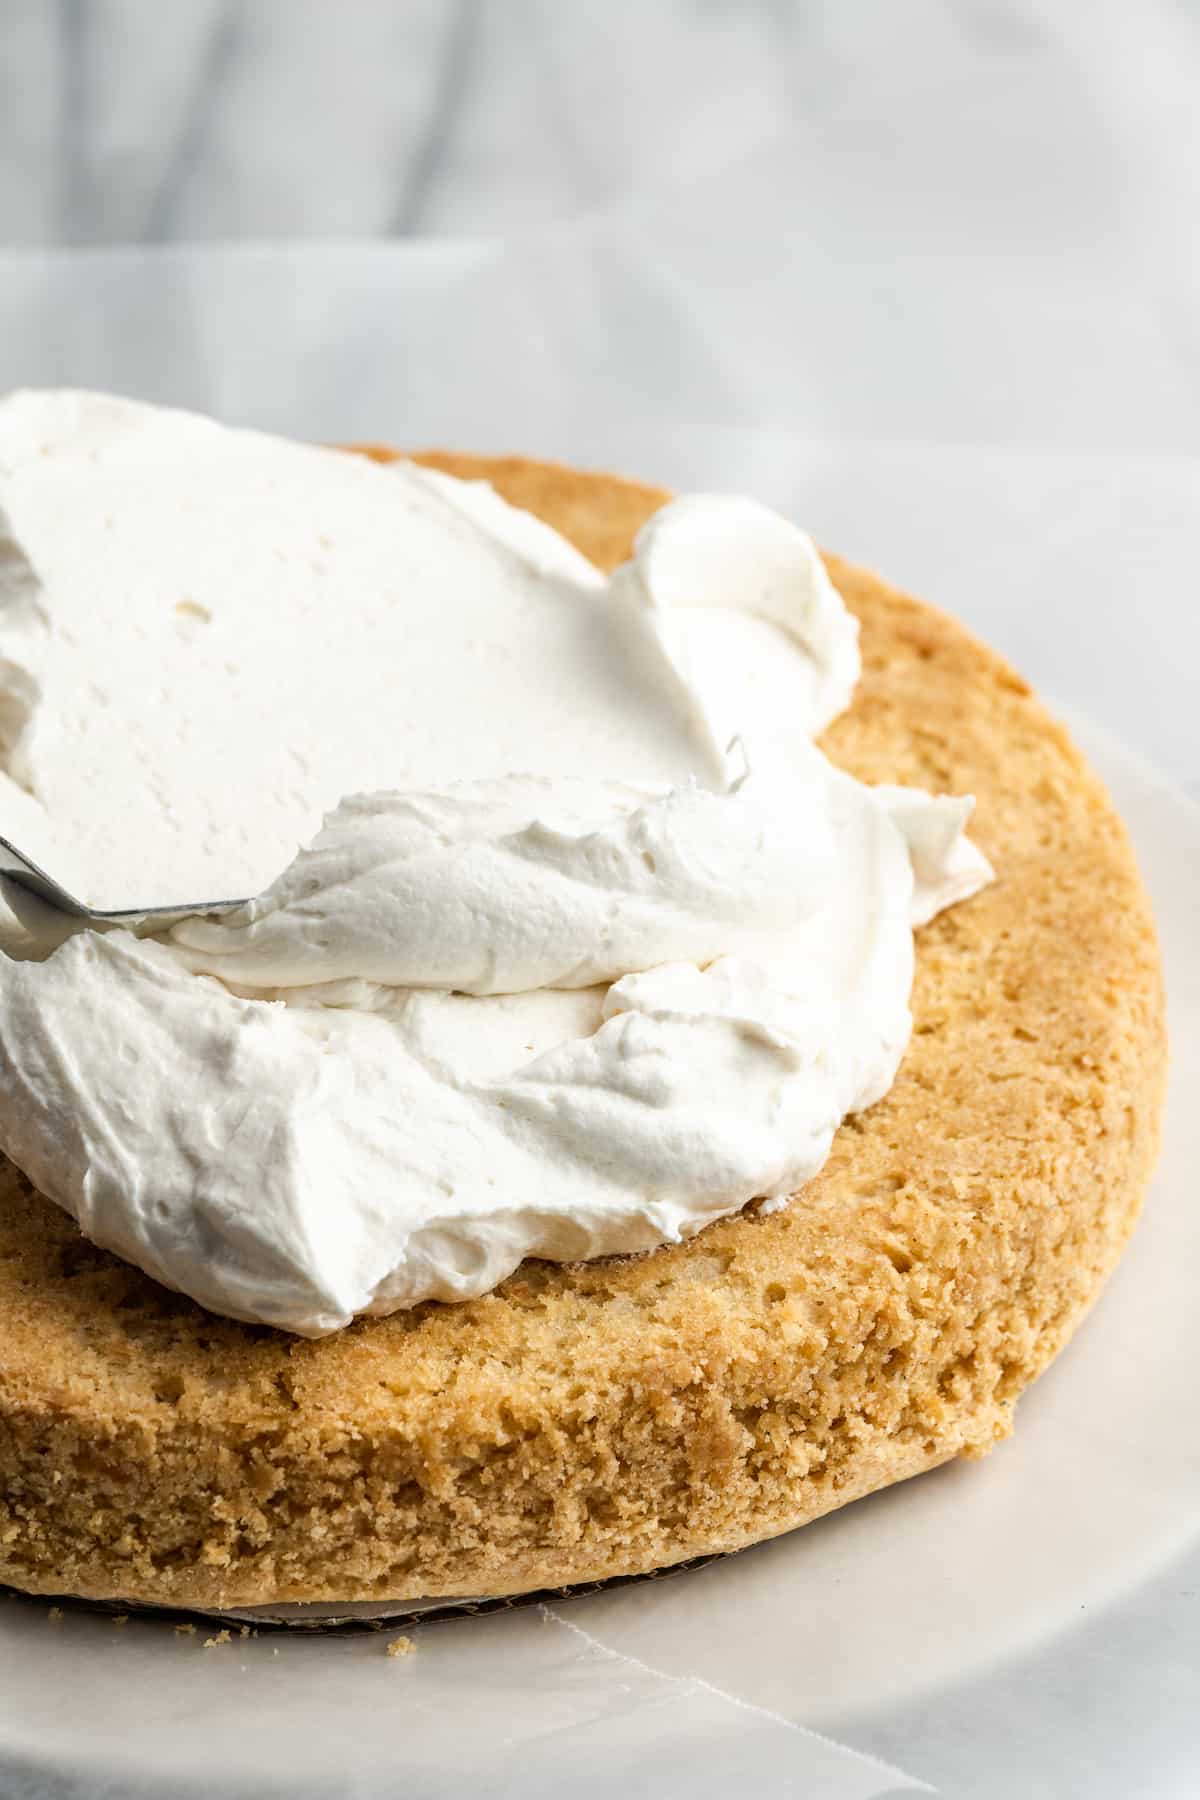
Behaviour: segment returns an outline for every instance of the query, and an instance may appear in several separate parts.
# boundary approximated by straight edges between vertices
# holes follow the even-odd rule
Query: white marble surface
[[[159,242],[184,238],[353,236],[509,230],[573,217],[756,141],[797,112],[835,116],[851,89],[886,77],[899,38],[929,38],[958,79],[999,55],[1039,73],[1055,63],[1054,34],[1035,22],[1034,9],[963,5],[798,4],[788,0],[273,0],[3,0],[0,238],[10,243]]]
[[[787,5],[707,5],[689,0],[353,0],[32,0],[3,0],[5,105],[0,111],[0,236],[10,242],[61,243],[494,231],[563,219],[634,190],[655,170],[685,168],[713,135],[734,145],[761,130],[763,103],[777,116],[787,110],[787,60],[804,11]]]
[[[907,433],[1194,451],[1200,426],[1200,108],[1200,3],[1184,0],[786,0],[170,0],[0,0],[0,244],[44,245],[509,234],[634,207],[656,235],[681,183],[700,187],[676,233],[680,277],[694,284],[705,329],[753,331],[780,280],[804,279],[817,333],[828,310],[850,315],[862,343],[858,369],[833,368],[850,433],[897,433],[896,399]],[[966,404],[961,369],[974,370],[983,395]]]
[[[1112,225],[1127,206],[1157,205],[1164,180],[1182,195],[1197,173],[1183,166],[1198,137],[1192,101],[1200,59],[1200,6],[1184,0],[846,0],[177,0],[2,0],[0,10],[0,242],[40,244],[489,232],[546,224],[632,197],[665,178],[709,166],[796,124],[828,160],[856,164],[855,139],[870,125],[855,172],[884,202],[920,175],[933,236],[948,192],[961,201],[957,224],[969,233],[1039,207],[1034,182],[1085,198],[1107,187]],[[835,190],[835,171],[815,169],[794,198]],[[880,132],[894,143],[894,165],[872,167],[871,143]]]
[[[680,397],[659,367],[645,369],[646,407],[827,434],[1195,453],[1200,443],[1200,0],[810,0],[172,0],[0,0],[0,245],[34,247],[255,240],[466,238],[596,232],[598,271],[588,356],[604,352],[604,227],[615,218],[636,221],[644,269],[659,289],[689,296],[693,338],[738,348],[735,407],[724,390]]]

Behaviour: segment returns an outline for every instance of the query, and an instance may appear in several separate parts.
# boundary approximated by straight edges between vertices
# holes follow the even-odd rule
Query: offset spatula
[[[99,928],[109,926],[133,928],[145,922],[161,930],[186,918],[223,915],[245,904],[245,900],[231,899],[180,905],[114,909],[93,908],[79,900],[8,840],[0,836],[0,876],[16,883],[59,912],[84,924]]]

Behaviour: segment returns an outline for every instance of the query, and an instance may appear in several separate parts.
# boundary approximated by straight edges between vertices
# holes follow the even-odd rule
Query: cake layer
[[[844,1126],[802,1206],[742,1214],[647,1256],[562,1267],[530,1262],[485,1298],[362,1322],[318,1343],[216,1318],[83,1241],[72,1223],[8,1167],[0,1184],[0,1580],[34,1591],[211,1606],[511,1592],[645,1570],[764,1539],[957,1454],[979,1455],[1008,1430],[1017,1398],[1067,1340],[1110,1271],[1133,1224],[1156,1148],[1165,1064],[1161,988],[1152,920],[1123,829],[1094,775],[1018,677],[953,621],[831,557],[832,578],[861,623],[864,673],[851,708],[821,740],[830,757],[861,779],[977,794],[973,835],[999,874],[994,886],[918,934],[913,1041],[889,1096]],[[623,560],[637,528],[666,498],[658,489],[519,460],[433,457],[436,467],[492,480],[506,498],[543,516],[603,568]]]

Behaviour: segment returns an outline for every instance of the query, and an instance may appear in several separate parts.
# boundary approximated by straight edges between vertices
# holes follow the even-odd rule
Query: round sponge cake
[[[1132,1227],[1156,1150],[1165,1058],[1160,972],[1151,917],[1123,829],[1096,778],[1014,672],[949,619],[831,556],[831,576],[862,624],[864,673],[852,708],[824,737],[828,755],[860,777],[978,796],[973,835],[998,870],[995,884],[918,932],[913,1039],[891,1094],[841,1128],[824,1171],[785,1209],[765,1216],[752,1207],[679,1247],[570,1267],[529,1261],[490,1296],[457,1306],[430,1304],[313,1343],[213,1316],[92,1245],[9,1164],[0,1164],[0,1580],[33,1591],[200,1607],[509,1593],[639,1572],[764,1539],[957,1455],[979,1456],[1010,1429],[1016,1399],[1065,1344],[1112,1268]],[[525,460],[429,456],[454,475],[488,477],[507,499],[542,516],[606,568],[626,557],[638,526],[667,496],[654,488]]]

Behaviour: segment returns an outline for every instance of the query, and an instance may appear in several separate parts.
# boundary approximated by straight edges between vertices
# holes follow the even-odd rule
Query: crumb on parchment
[[[409,1655],[415,1648],[412,1638],[401,1635],[390,1640],[386,1647],[386,1654],[390,1657],[401,1657]]]
[[[48,1610],[48,1619],[56,1621],[62,1619],[64,1615],[63,1608],[58,1606],[51,1606]]]
[[[223,1628],[213,1636],[204,1641],[204,1648],[218,1647],[231,1641],[231,1632],[227,1629]]]
[[[175,1633],[179,1635],[195,1635],[197,1630],[196,1625],[189,1621],[175,1623],[174,1628]]]
[[[120,1627],[125,1626],[128,1622],[130,1616],[126,1613],[121,1613],[113,1616],[112,1622],[114,1626]]]

